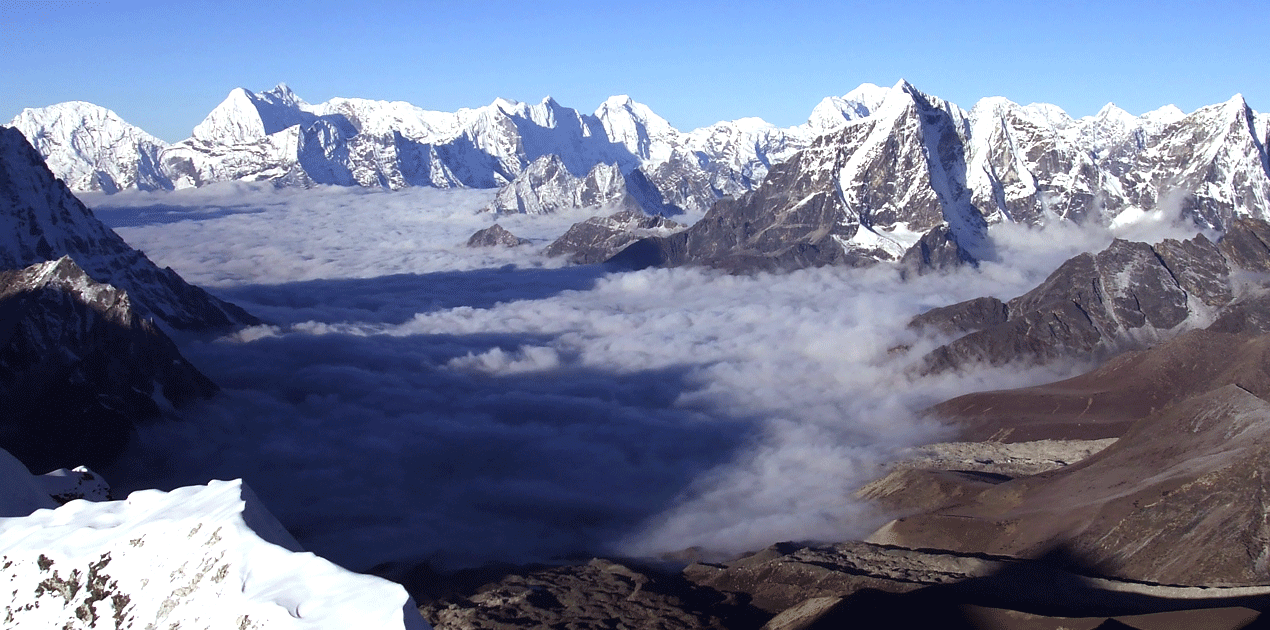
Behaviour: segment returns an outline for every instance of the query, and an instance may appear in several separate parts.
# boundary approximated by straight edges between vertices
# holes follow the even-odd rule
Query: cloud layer
[[[182,338],[185,355],[225,388],[224,395],[175,421],[145,427],[131,463],[112,472],[124,487],[169,486],[242,476],[307,548],[357,570],[388,562],[428,560],[442,566],[541,560],[606,553],[655,555],[696,546],[718,554],[751,550],[782,540],[843,539],[865,535],[884,519],[850,497],[898,449],[944,437],[914,413],[930,404],[967,391],[1037,383],[1076,369],[986,371],[913,382],[905,370],[939,340],[916,338],[904,325],[921,310],[984,294],[1008,298],[1027,290],[1074,252],[1104,247],[1109,231],[998,229],[997,250],[1005,261],[947,276],[927,276],[903,283],[892,269],[824,269],[745,277],[692,268],[608,274],[598,267],[562,267],[537,251],[579,217],[511,217],[499,222],[535,245],[507,250],[469,250],[461,243],[494,218],[473,212],[488,202],[488,192],[419,190],[390,193],[348,189],[276,190],[238,184],[202,190],[90,198],[100,217],[148,255],[272,322],[220,339]]]

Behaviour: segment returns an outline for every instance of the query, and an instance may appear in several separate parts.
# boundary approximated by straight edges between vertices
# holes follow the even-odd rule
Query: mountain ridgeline
[[[1171,105],[1136,117],[1110,104],[1093,116],[1074,119],[1052,104],[1019,105],[998,97],[983,99],[968,111],[900,82],[889,89],[866,84],[844,96],[824,98],[803,125],[782,129],[750,117],[683,133],[630,97],[610,97],[592,115],[562,106],[548,97],[536,106],[500,99],[487,106],[450,113],[423,110],[407,103],[338,98],[313,106],[282,85],[260,94],[237,88],[185,140],[167,145],[99,106],[75,102],[24,111],[12,121],[73,190],[177,189],[230,180],[267,181],[286,186],[336,185],[402,188],[409,186],[503,188],[489,209],[501,213],[545,213],[574,208],[614,211],[638,207],[648,214],[705,213],[705,218],[681,234],[643,240],[616,261],[628,266],[704,263],[739,269],[775,269],[902,260],[918,271],[993,257],[986,226],[1006,222],[1037,225],[1060,221],[1119,227],[1148,217],[1181,217],[1205,229],[1226,230],[1234,217],[1268,218],[1270,116],[1253,112],[1241,96],[1185,114]]]

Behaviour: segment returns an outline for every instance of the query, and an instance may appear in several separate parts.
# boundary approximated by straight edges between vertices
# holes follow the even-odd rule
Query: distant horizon
[[[959,4],[912,0],[889,4],[800,0],[776,5],[747,1],[704,0],[686,5],[660,0],[609,6],[602,12],[579,0],[545,0],[539,3],[370,0],[353,11],[344,3],[322,0],[245,5],[226,0],[190,7],[143,0],[42,0],[38,2],[0,2],[0,52],[10,88],[0,95],[0,121],[7,122],[23,110],[74,100],[96,103],[167,142],[180,141],[236,86],[260,92],[284,81],[312,104],[339,97],[408,102],[425,110],[446,111],[486,105],[499,97],[533,103],[548,95],[583,112],[615,94],[628,94],[683,131],[752,116],[783,128],[801,124],[821,98],[842,95],[864,82],[890,86],[903,77],[925,92],[969,109],[979,98],[1001,96],[1019,104],[1050,103],[1076,118],[1093,115],[1109,102],[1137,116],[1170,104],[1188,112],[1242,93],[1251,106],[1270,109],[1270,55],[1263,54],[1261,33],[1270,21],[1270,6],[1238,0],[1095,3],[1082,0],[1055,10],[1044,4],[990,0]]]

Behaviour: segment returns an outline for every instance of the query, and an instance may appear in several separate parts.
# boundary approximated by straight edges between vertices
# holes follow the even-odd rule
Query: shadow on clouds
[[[506,302],[549,298],[564,291],[587,291],[607,272],[599,265],[556,268],[522,268],[511,264],[500,267],[462,271],[397,274],[371,278],[311,280],[269,285],[256,284],[215,290],[218,295],[245,308],[273,324],[282,325],[311,321],[325,323],[358,322],[377,324],[402,324],[417,314],[463,306],[484,309]]]
[[[614,552],[613,544],[668,507],[693,479],[730,459],[753,435],[756,424],[736,419],[726,421],[675,405],[684,393],[699,387],[688,364],[626,372],[580,366],[568,356],[502,373],[465,369],[460,358],[550,344],[549,334],[405,335],[291,332],[247,342],[191,341],[185,354],[226,390],[179,422],[145,426],[121,468],[109,472],[121,490],[203,483],[214,478],[243,478],[306,548],[356,570],[381,563],[426,560],[437,566],[464,566],[490,561],[530,561]]]

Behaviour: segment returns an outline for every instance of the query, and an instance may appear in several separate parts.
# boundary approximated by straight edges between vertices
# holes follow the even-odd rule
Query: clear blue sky
[[[446,2],[328,1],[183,2],[0,0],[0,121],[7,121],[23,108],[83,99],[106,107],[167,141],[182,139],[235,86],[260,91],[284,81],[310,103],[338,96],[407,101],[428,109],[447,110],[485,105],[498,96],[534,103],[549,94],[565,105],[589,112],[610,94],[630,94],[683,130],[745,116],[757,116],[782,126],[801,123],[821,97],[845,93],[863,81],[889,85],[904,77],[924,91],[968,108],[980,97],[1001,95],[1017,102],[1051,101],[1079,118],[1112,101],[1135,114],[1173,103],[1187,111],[1243,93],[1255,110],[1270,111],[1269,2],[1249,0],[1126,2],[953,1],[833,2],[792,1],[618,2],[475,0]]]

